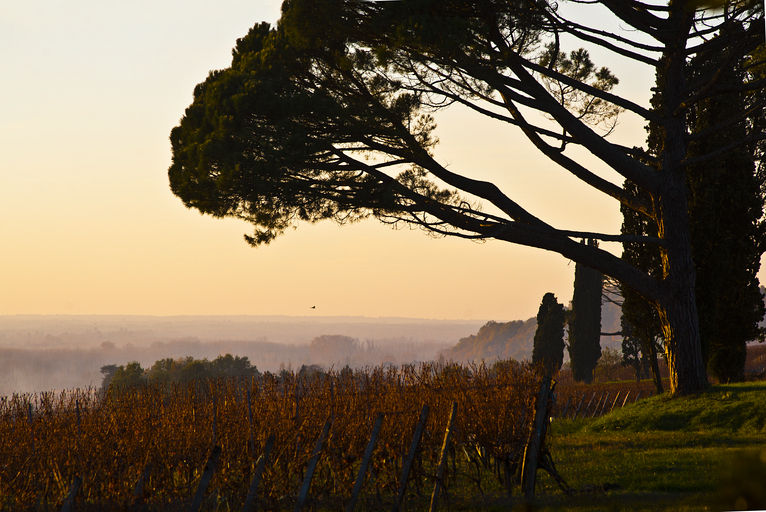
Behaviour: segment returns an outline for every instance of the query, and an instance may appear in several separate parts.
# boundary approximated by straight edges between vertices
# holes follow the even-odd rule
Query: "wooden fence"
[[[636,383],[616,383],[610,386],[597,385],[593,386],[584,385],[570,386],[557,392],[555,403],[552,409],[552,417],[563,418],[591,418],[607,414],[617,408],[621,408],[630,403],[634,403],[641,398],[650,396],[655,393],[653,384],[647,381]]]

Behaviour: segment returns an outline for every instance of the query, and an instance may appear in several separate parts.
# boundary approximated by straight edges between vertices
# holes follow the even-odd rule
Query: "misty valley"
[[[385,364],[399,364],[438,359],[441,351],[448,349],[464,337],[476,332],[482,322],[328,317],[227,317],[50,316],[0,316],[0,395],[101,386],[101,367],[108,365],[123,365],[135,361],[147,369],[157,360],[169,358],[214,359],[224,353],[246,358],[260,371],[298,370],[302,365],[320,365],[326,368],[355,367]]]

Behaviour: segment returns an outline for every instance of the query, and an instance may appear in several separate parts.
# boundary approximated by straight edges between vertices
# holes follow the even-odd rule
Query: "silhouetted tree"
[[[722,45],[700,53],[689,64],[689,81],[700,81],[713,74],[719,74],[715,87],[721,92],[700,102],[690,109],[690,123],[695,134],[689,145],[689,159],[693,162],[698,155],[710,154],[722,148],[734,146],[732,150],[688,166],[689,204],[693,253],[697,273],[696,292],[697,305],[700,315],[700,335],[708,372],[723,382],[743,381],[747,342],[758,338],[760,330],[758,325],[765,313],[757,275],[761,257],[766,246],[766,225],[763,221],[763,176],[756,173],[754,145],[742,145],[740,141],[748,140],[751,128],[757,120],[748,118],[747,109],[762,116],[765,98],[753,98],[737,89],[755,77],[746,71],[747,61],[726,46]],[[744,35],[745,28],[732,24],[727,30],[735,37]],[[730,122],[725,129],[714,129],[723,119]]]
[[[648,362],[657,394],[662,393],[664,389],[658,363],[658,349],[661,350],[663,341],[662,334],[662,326],[657,308],[629,286],[621,284],[622,304],[621,329],[623,336],[627,341],[629,352],[640,350],[641,359]],[[657,247],[640,244],[625,243],[622,258],[634,266],[659,279],[662,275],[661,251]],[[623,215],[622,232],[626,234],[632,234],[648,236],[657,236],[658,232],[656,222],[650,217],[623,207],[621,210]],[[638,196],[641,192],[627,180],[623,186],[627,194]]]
[[[589,383],[593,381],[593,371],[601,354],[600,340],[601,330],[601,315],[603,276],[599,271],[577,262],[575,269],[574,289],[571,307],[568,317],[568,348],[574,380]],[[587,244],[597,246],[597,241],[589,240]]]
[[[555,295],[549,292],[544,295],[537,315],[537,329],[535,333],[532,358],[532,363],[541,367],[546,375],[553,375],[559,371],[563,363],[564,347],[564,326],[566,318],[564,307],[556,299]]]
[[[414,0],[410,2],[362,2],[354,0],[286,0],[277,29],[261,23],[236,43],[230,68],[214,72],[194,90],[194,101],[171,134],[173,162],[169,170],[171,188],[188,206],[215,216],[233,216],[253,223],[256,233],[245,238],[252,244],[266,243],[300,221],[336,220],[341,223],[373,216],[387,222],[410,222],[435,233],[478,239],[497,239],[553,251],[618,279],[655,305],[663,328],[673,393],[696,393],[707,386],[694,293],[695,275],[689,233],[686,178],[688,111],[715,92],[715,75],[693,82],[685,79],[688,59],[724,41],[736,54],[747,55],[762,42],[762,8],[727,4],[725,16],[694,8],[693,2],[677,1],[656,5],[637,0],[603,0],[580,3],[580,12],[597,2],[629,30],[617,35],[603,29],[601,17],[578,14],[578,22],[566,18],[553,1],[479,2],[460,0]],[[499,122],[518,127],[542,153],[583,182],[662,225],[657,237],[576,232],[558,229],[528,211],[493,184],[475,177],[481,173],[444,167],[434,157],[433,112],[456,102]],[[596,69],[585,52],[561,52],[559,43],[567,38],[591,43],[657,71],[656,88],[664,93],[649,109],[610,91],[617,81],[607,69]],[[606,140],[612,114],[623,108],[659,126],[660,151],[650,154]],[[663,275],[658,278],[601,249],[577,243],[577,238],[639,243],[660,248]],[[644,193],[633,197],[587,168],[579,158],[591,154]],[[701,37],[734,22],[747,28],[742,35],[715,43]],[[553,125],[536,125],[530,110],[544,115]],[[763,90],[762,82],[744,85],[742,90]],[[697,155],[701,162],[718,154]]]
[[[139,363],[134,361],[124,366],[118,366],[112,376],[108,389],[112,389],[115,388],[121,390],[138,386],[146,383],[146,378],[144,370]]]
[[[686,122],[690,131],[686,172],[689,195],[690,236],[696,273],[695,300],[700,316],[700,334],[703,358],[709,371],[721,381],[741,380],[743,376],[747,341],[759,337],[758,324],[764,313],[757,277],[766,234],[763,218],[764,173],[756,169],[755,163],[763,146],[758,128],[759,120],[764,118],[764,98],[747,93],[747,83],[758,80],[749,64],[752,60],[738,45],[729,43],[746,34],[746,27],[732,21],[724,26],[721,33],[704,49],[697,53],[685,70],[685,79],[691,83],[707,83],[708,96],[689,107]],[[632,334],[639,340],[643,353],[649,353],[658,392],[661,388],[654,355],[655,343],[663,337],[661,319],[654,307],[638,294],[623,287],[625,299],[623,311]],[[653,275],[664,276],[660,249],[627,243],[622,257]],[[657,219],[623,207],[623,232],[653,236],[660,232]],[[648,123],[648,147],[651,154],[660,155],[664,149],[663,128],[657,121]],[[626,180],[625,191],[638,197],[642,192]],[[652,102],[662,106],[664,90],[656,90]]]
[[[642,357],[640,342],[635,338],[629,336],[625,336],[624,325],[623,326],[623,339],[621,343],[622,363],[623,366],[630,366],[633,370],[637,381],[641,380],[646,369],[647,369],[644,363],[644,357]]]
[[[104,392],[108,390],[110,385],[117,370],[119,366],[112,364],[108,365],[105,365],[100,368],[100,370],[102,377],[101,391]]]
[[[166,358],[158,360],[147,370],[143,370],[138,362],[129,363],[125,366],[108,365],[101,368],[103,376],[102,389],[106,390],[111,386],[123,388],[145,383],[164,385],[175,383],[187,384],[196,381],[232,378],[259,378],[261,374],[256,367],[251,365],[247,357],[233,356],[229,354],[217,356],[212,362],[206,359],[197,360],[190,356],[176,359]]]

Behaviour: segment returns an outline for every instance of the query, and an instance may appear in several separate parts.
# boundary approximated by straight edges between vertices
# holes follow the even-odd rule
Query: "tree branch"
[[[570,134],[592,153],[606,163],[621,175],[652,193],[657,192],[658,180],[653,169],[629,157],[617,148],[597,134],[564,107],[538,82],[525,69],[524,60],[513,52],[506,52],[508,65],[522,83],[525,92],[537,99],[543,109],[547,112]]]
[[[532,62],[524,58],[519,56],[525,67],[580,90],[590,95],[594,96],[631,111],[650,121],[654,121],[659,118],[651,111],[637,104],[619,96],[601,90],[579,81],[556,71]]]
[[[347,162],[350,167],[368,172],[406,197],[414,201],[417,208],[459,229],[481,235],[485,238],[493,238],[532,247],[553,251],[573,260],[587,265],[628,284],[643,296],[650,300],[656,300],[660,293],[659,283],[651,277],[619,258],[603,250],[577,242],[555,230],[538,225],[522,224],[513,220],[504,224],[491,223],[463,215],[453,208],[434,201],[411,190],[389,176],[373,168],[338,151],[338,157]]]
[[[506,107],[515,119],[525,135],[541,152],[582,181],[607,195],[616,199],[621,203],[636,211],[649,215],[649,206],[638,201],[633,197],[629,195],[620,187],[596,175],[577,162],[566,156],[557,148],[545,143],[536,132],[530,129],[524,117],[511,100],[506,100]]]
[[[655,39],[664,43],[666,35],[665,31],[667,23],[664,19],[652,14],[642,3],[631,0],[600,0],[602,4],[621,20],[638,30],[651,36]]]

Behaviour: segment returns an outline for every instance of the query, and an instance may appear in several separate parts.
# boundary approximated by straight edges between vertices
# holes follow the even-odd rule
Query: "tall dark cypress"
[[[696,278],[695,291],[703,356],[709,373],[724,383],[743,379],[747,342],[763,335],[757,324],[764,315],[763,299],[758,288],[757,273],[760,267],[760,258],[766,247],[766,226],[763,221],[766,174],[760,162],[763,146],[742,144],[748,137],[763,131],[764,108],[756,106],[758,99],[735,90],[745,82],[754,78],[745,71],[746,62],[741,55],[730,55],[731,42],[738,39],[736,31],[743,31],[741,26],[732,23],[719,37],[722,42],[717,48],[692,60],[686,70],[687,80],[707,89],[711,97],[695,103],[688,111],[687,123],[689,138],[687,176],[690,231]],[[663,338],[656,312],[641,296],[624,286],[623,313],[634,335],[641,340],[642,352],[657,350],[654,344]],[[661,276],[660,248],[624,244],[623,259],[657,276]],[[623,233],[656,236],[659,231],[655,218],[643,216],[623,208]],[[648,123],[648,148],[654,156],[662,153],[661,128],[655,123]],[[662,90],[657,90],[652,100],[654,107],[662,103]],[[624,189],[637,195],[637,188],[626,180]],[[662,386],[653,363],[653,372],[659,392]],[[704,163],[693,164],[695,157],[704,156]]]
[[[563,363],[565,311],[563,305],[559,303],[553,293],[548,292],[543,297],[537,316],[537,328],[534,338],[532,360],[533,364],[538,365],[546,375],[553,375],[559,371]]]
[[[741,144],[736,148],[687,168],[693,256],[697,273],[696,292],[700,323],[700,334],[708,372],[722,382],[743,380],[747,341],[759,336],[758,324],[765,312],[757,278],[764,241],[762,181],[757,174],[752,147]],[[689,71],[690,80],[700,80],[719,71],[715,88],[721,92],[699,103],[690,111],[689,122],[692,133],[697,135],[689,145],[689,159],[709,153],[747,139],[749,130],[746,113],[748,96],[740,92],[727,92],[740,86],[747,80],[742,61],[729,55],[728,47],[722,47],[720,51],[701,55],[690,62]],[[734,118],[742,119],[721,129],[715,126]],[[743,30],[735,25],[730,30]]]
[[[575,268],[575,276],[572,309],[569,314],[569,345],[568,349],[574,380],[587,383],[592,382],[594,369],[601,354],[600,340],[601,324],[601,302],[603,282],[603,275],[598,271],[578,263]],[[587,245],[598,247],[597,240],[589,240]]]

